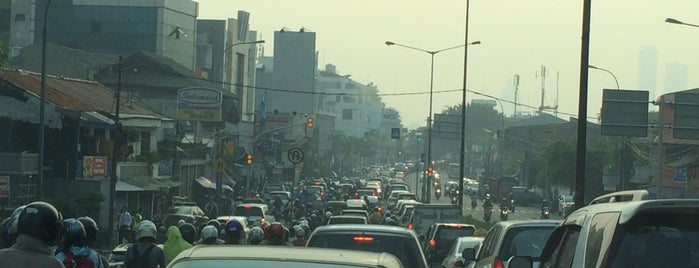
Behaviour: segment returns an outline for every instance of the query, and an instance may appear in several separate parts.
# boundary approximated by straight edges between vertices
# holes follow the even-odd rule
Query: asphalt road
[[[514,212],[510,212],[508,216],[508,220],[535,220],[540,219],[540,211],[539,207],[527,206],[516,207]],[[464,201],[463,216],[470,215],[475,219],[483,221],[484,213],[481,200],[478,200],[478,204],[476,208],[472,208],[470,198],[469,196],[464,196]],[[416,173],[406,175],[405,180],[411,188],[418,196],[421,196],[422,190],[422,178],[418,181],[420,187],[415,191],[414,191],[415,185]],[[434,196],[434,190],[432,187],[431,192],[431,204],[451,204],[449,197],[442,195],[442,197],[438,199]],[[491,217],[491,222],[495,222],[500,221],[500,211],[499,204],[494,204]],[[551,214],[551,219],[561,219],[561,217],[557,215]]]

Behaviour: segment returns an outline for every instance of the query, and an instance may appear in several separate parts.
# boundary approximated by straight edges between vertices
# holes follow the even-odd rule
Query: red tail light
[[[413,230],[414,227],[412,223],[410,223],[409,225],[408,223],[407,229],[412,230]]]
[[[355,197],[358,197],[359,195],[359,193],[357,192],[355,192]]]
[[[244,208],[246,209],[250,209],[253,207],[250,205],[244,205]]]
[[[496,258],[493,265],[493,268],[504,268],[504,265],[502,261],[498,258]]]
[[[429,245],[432,247],[436,247],[436,241],[433,239],[429,241]]]
[[[374,239],[373,237],[365,236],[356,236],[352,239],[356,242],[363,243],[370,243],[374,241]]]

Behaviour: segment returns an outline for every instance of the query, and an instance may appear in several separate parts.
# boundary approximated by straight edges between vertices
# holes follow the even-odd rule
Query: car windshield
[[[174,214],[188,215],[192,215],[194,210],[193,207],[190,207],[187,206],[183,207],[179,207]]]
[[[415,194],[410,193],[408,194],[399,194],[398,197],[399,200],[416,200],[416,198]]]
[[[365,224],[366,222],[365,218],[345,217],[338,217],[336,218],[334,217],[329,219],[328,225],[341,224]]]
[[[506,260],[515,255],[532,256],[540,256],[544,246],[547,240],[554,228],[554,226],[538,226],[536,227],[514,227],[508,231],[505,237],[500,251],[499,258],[502,260]]]
[[[230,267],[245,267],[268,268],[276,268],[280,267],[289,268],[323,268],[327,267],[332,268],[350,268],[367,267],[362,265],[356,265],[333,264],[314,262],[304,262],[284,260],[263,260],[241,259],[234,260],[228,259],[187,259],[180,262],[174,263],[170,268],[207,268]],[[332,262],[332,260],[328,260],[328,262]]]
[[[387,252],[394,255],[408,268],[412,268],[423,267],[423,263],[421,257],[422,253],[419,249],[417,242],[412,237],[383,234],[354,234],[322,233],[316,233],[311,238],[307,245],[309,247],[331,248],[340,249],[357,250],[375,252]]]
[[[282,202],[287,203],[289,200],[289,196],[287,194],[281,193],[271,193],[270,195],[270,199],[273,200],[275,200],[276,197],[278,197],[280,198]]]
[[[639,214],[629,223],[619,226],[615,234],[608,254],[607,263],[603,267],[621,268],[626,267],[646,267],[699,267],[699,214],[695,209],[693,213],[661,212]]]
[[[473,236],[474,232],[475,232],[475,228],[468,226],[443,226],[439,228],[435,236],[436,244],[437,242],[437,247],[444,248],[448,248],[452,244],[454,240],[460,237],[469,236]]]
[[[234,216],[241,216],[246,217],[255,216],[262,217],[263,214],[261,208],[257,207],[249,206],[238,206],[240,207],[236,207],[233,213]]]

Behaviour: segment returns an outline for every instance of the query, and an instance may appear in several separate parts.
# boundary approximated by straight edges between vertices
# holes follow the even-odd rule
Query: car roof
[[[395,194],[397,195],[401,193],[411,193],[407,190],[393,190],[392,192],[391,190],[391,195]]]
[[[467,242],[471,241],[478,242],[482,242],[484,239],[484,237],[472,236],[462,236],[464,237],[459,237],[457,238],[459,242]]]
[[[290,195],[292,194],[288,191],[272,191],[268,193],[271,194],[285,194]]]
[[[436,223],[433,225],[440,226],[447,226],[449,227],[454,226],[471,227],[476,228],[475,225],[462,223]]]
[[[510,220],[506,221],[500,221],[494,224],[500,226],[501,226],[505,228],[522,227],[536,227],[549,226],[554,227],[558,226],[561,222],[560,220]]]
[[[354,215],[337,215],[329,217],[332,219],[333,218],[353,218],[362,219],[366,219],[365,217]]]
[[[186,250],[179,254],[172,264],[187,259],[238,259],[261,260],[294,261],[302,261],[350,265],[355,265],[371,267],[375,267],[381,265],[387,265],[392,266],[401,263],[396,257],[388,253],[378,253],[366,251],[347,250],[343,250],[320,248],[294,247],[263,246],[219,245],[197,245]]]
[[[699,207],[699,199],[656,199],[654,200],[631,201],[625,202],[600,203],[589,205],[574,211],[572,214],[578,211],[595,214],[602,212],[615,211],[619,211],[621,214],[619,218],[619,224],[624,224],[634,217],[639,211],[647,209],[687,208],[694,208]],[[568,222],[567,218],[564,222]]]
[[[317,227],[313,233],[313,234],[320,233],[325,233],[340,232],[344,233],[349,232],[357,233],[372,232],[407,235],[411,236],[415,236],[414,231],[401,227],[392,226],[384,225],[376,225],[354,224],[343,224],[341,225],[330,225]]]
[[[252,203],[243,203],[245,204],[240,204],[235,207],[243,207],[247,206],[254,207],[264,208],[268,206],[266,204]]]

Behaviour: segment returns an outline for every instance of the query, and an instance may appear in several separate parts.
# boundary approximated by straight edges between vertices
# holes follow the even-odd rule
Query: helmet
[[[86,233],[87,241],[88,244],[91,244],[95,242],[97,238],[97,234],[99,230],[99,228],[96,223],[93,219],[87,216],[83,216],[85,217],[78,217],[80,218],[76,219],[82,223]]]
[[[140,222],[136,231],[136,236],[135,234],[136,241],[140,241],[143,238],[152,238],[154,241],[157,237],[158,230],[157,227],[153,222],[148,220],[143,220],[145,221]]]
[[[387,217],[389,218],[386,218],[385,223],[388,225],[392,225],[394,221],[391,217]]]
[[[226,229],[225,229],[227,241],[232,243],[233,242],[238,242],[244,235],[244,231],[242,223],[241,223],[237,220],[230,220],[226,225]]]
[[[256,226],[252,228],[251,228],[249,232],[248,239],[248,243],[251,244],[258,244],[265,238],[265,234],[262,228]]]
[[[284,238],[285,234],[284,226],[279,222],[272,222],[265,233],[267,237],[271,239],[273,238],[277,238],[281,239]]]
[[[206,225],[201,231],[201,239],[204,240],[210,239],[213,238],[218,238],[218,231],[216,227],[211,225]]]
[[[18,227],[17,234],[25,234],[36,238],[49,245],[53,245],[58,240],[62,226],[62,215],[57,211],[55,207],[48,203],[41,201],[36,201],[27,205],[18,218]]]
[[[187,222],[185,220],[181,219],[178,221],[178,227],[179,227],[185,224]]]
[[[61,241],[59,245],[62,249],[66,249],[74,245],[80,246],[84,246],[87,241],[87,235],[84,227],[82,223],[78,220],[74,218],[63,220],[63,229],[62,234]]]
[[[295,226],[294,227],[295,236],[297,237],[303,237],[305,236],[305,232],[304,228],[298,225],[297,225]]]
[[[10,216],[2,222],[0,233],[0,240],[2,240],[2,248],[6,248],[12,246],[16,240],[17,234],[17,222],[20,215],[25,206],[21,206],[16,208]]]
[[[220,228],[222,227],[220,222],[214,219],[213,219],[207,222],[207,226],[213,226],[215,227],[217,231],[222,229]]]
[[[331,217],[333,215],[331,211],[326,211],[325,216],[326,217]]]
[[[186,223],[178,227],[178,229],[179,229],[183,239],[193,245],[197,237],[197,228],[195,228],[195,226],[190,223]]]

